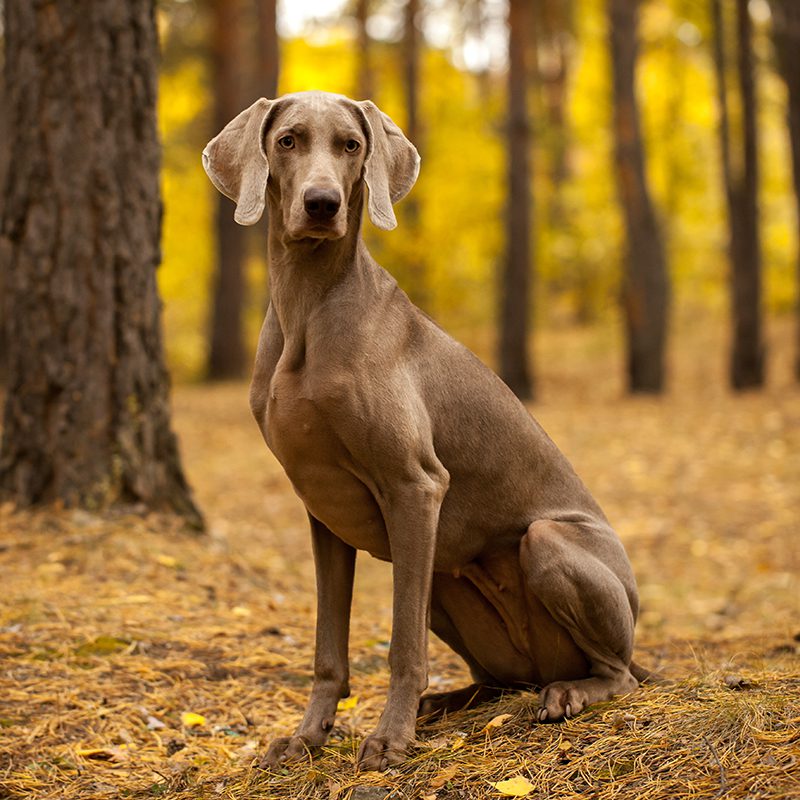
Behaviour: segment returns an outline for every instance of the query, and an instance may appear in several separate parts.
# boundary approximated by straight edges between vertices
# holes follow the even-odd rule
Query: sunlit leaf
[[[502,794],[506,796],[523,797],[531,793],[535,787],[525,777],[518,776],[513,778],[491,784],[496,789]]]
[[[358,695],[350,695],[352,696],[343,699],[338,702],[337,707],[337,711],[346,711],[355,708],[357,704],[359,699]]]

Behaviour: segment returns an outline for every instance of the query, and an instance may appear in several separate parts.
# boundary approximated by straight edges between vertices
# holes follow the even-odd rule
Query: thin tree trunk
[[[371,46],[367,26],[370,13],[370,0],[356,0],[355,13],[355,19],[357,31],[357,57],[356,96],[360,99],[373,99],[374,85],[372,73]]]
[[[517,396],[525,400],[533,397],[533,381],[529,370],[528,347],[528,333],[530,282],[532,268],[531,235],[532,201],[529,160],[530,132],[527,102],[528,55],[530,26],[528,18],[529,6],[527,0],[510,0],[508,16],[509,41],[508,100],[507,136],[508,140],[508,195],[506,217],[506,254],[501,284],[500,329],[500,375]]]
[[[257,97],[275,98],[278,94],[278,87],[280,63],[280,54],[277,30],[277,0],[257,0],[257,18],[256,69]]]
[[[244,263],[247,251],[245,230],[234,222],[231,202],[218,193],[215,219],[216,241],[216,269],[213,287],[209,348],[206,375],[211,380],[239,378],[245,373],[246,359],[243,325],[244,281]],[[233,0],[213,0],[211,25],[214,92],[214,132],[219,131],[242,110],[241,76],[238,68],[241,55],[239,31],[240,2]]]
[[[730,289],[733,324],[733,337],[730,361],[730,381],[733,388],[738,390],[762,386],[764,381],[764,347],[761,328],[761,253],[758,220],[758,183],[756,106],[751,44],[751,25],[747,0],[735,0],[736,10],[737,78],[741,112],[737,125],[733,126],[729,107],[725,38],[725,17],[721,0],[712,0],[714,60],[717,79],[723,173],[729,220]]]
[[[422,154],[424,150],[419,112],[420,34],[420,0],[407,0],[404,9],[403,64],[403,78],[406,106],[406,135]],[[422,308],[428,309],[430,298],[428,288],[425,261],[420,243],[420,230],[421,220],[419,196],[412,193],[403,203],[403,223],[408,241],[413,244],[409,249],[408,276],[408,293],[412,300]]]
[[[569,134],[567,96],[570,62],[568,43],[573,27],[573,15],[572,0],[548,0],[534,7],[539,17],[534,26],[534,34],[540,39],[537,77],[541,84],[547,122],[547,133],[548,169],[552,186],[552,194],[549,200],[546,216],[552,228],[561,228],[565,223],[565,214],[562,195],[562,187],[569,174]]]
[[[153,0],[32,3],[28,0],[5,0],[6,79],[11,158],[6,186],[0,253],[5,285],[3,317],[9,345],[9,378],[0,461],[0,495],[22,506],[52,502],[90,507],[134,504],[179,512],[197,526],[202,524],[182,471],[169,414],[169,380],[163,357],[156,272],[160,257],[159,147],[156,134],[157,42]]]
[[[623,285],[623,303],[627,335],[628,387],[631,392],[662,392],[664,385],[664,355],[668,321],[669,287],[665,254],[645,172],[645,160],[635,83],[637,51],[637,0],[608,0],[614,107],[615,161],[618,189],[625,222],[627,247]]]
[[[771,0],[773,15],[773,34],[779,68],[786,84],[788,93],[787,116],[791,147],[793,172],[792,172],[797,214],[797,241],[798,245],[797,262],[796,312],[797,316],[795,369],[795,377],[800,382],[800,2],[796,0]]]

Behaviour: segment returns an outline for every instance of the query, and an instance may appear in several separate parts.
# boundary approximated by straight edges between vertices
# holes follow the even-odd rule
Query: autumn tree
[[[527,0],[510,0],[508,12],[508,43],[507,104],[508,191],[506,214],[506,247],[500,290],[500,376],[517,396],[524,400],[533,398],[533,386],[528,357],[528,331],[530,300],[530,280],[532,269],[531,229],[532,207],[529,158],[530,132],[527,98],[530,26],[528,17],[529,7]]]
[[[259,97],[275,98],[278,94],[278,87],[280,64],[280,54],[277,27],[277,0],[256,0],[256,6],[257,18],[256,23],[255,64],[256,68],[254,77],[255,95],[253,101]]]
[[[424,148],[422,128],[420,117],[420,85],[421,5],[420,0],[406,0],[403,11],[402,72],[406,115],[405,134],[415,145],[420,153],[424,155]],[[404,229],[411,244],[409,248],[406,267],[407,275],[406,285],[411,299],[422,308],[429,308],[430,298],[424,253],[420,245],[421,212],[419,198],[419,194],[412,193],[403,204],[402,209]]]
[[[632,392],[661,392],[664,386],[664,358],[668,319],[669,287],[665,254],[655,210],[650,194],[645,168],[645,158],[635,80],[638,45],[637,32],[638,0],[608,0],[609,30],[613,87],[613,125],[615,141],[615,167],[618,190],[624,218],[626,247],[622,294],[626,329],[628,389]]]
[[[210,334],[206,373],[209,379],[227,379],[241,377],[245,371],[247,356],[243,329],[244,269],[247,247],[246,231],[234,221],[228,199],[216,192],[215,224],[216,242],[216,259],[210,320]],[[211,63],[214,94],[213,129],[209,134],[209,138],[224,127],[244,107],[243,76],[240,67],[242,56],[240,20],[242,9],[240,0],[212,0],[210,26],[211,48]]]
[[[797,295],[797,320],[795,368],[795,377],[800,382],[800,4],[795,0],[770,0],[773,18],[773,35],[779,69],[787,88],[787,117],[792,159],[792,173],[797,215],[797,240],[798,244],[796,289]]]
[[[371,9],[371,0],[355,0],[354,15],[356,30],[357,59],[356,64],[355,96],[359,99],[374,99],[374,84],[372,70],[372,59],[371,44],[367,26]]]
[[[0,252],[4,284],[2,317],[8,345],[8,386],[0,460],[0,495],[22,506],[51,502],[90,507],[133,504],[176,511],[197,525],[202,524],[184,476],[170,424],[168,377],[163,356],[156,274],[160,256],[159,146],[156,133],[157,43],[154,0],[95,0],[82,3],[54,2],[44,6],[24,0],[5,0],[6,101],[11,159],[5,186]]]
[[[719,129],[724,187],[728,213],[729,232],[730,286],[733,332],[730,359],[730,381],[733,388],[738,390],[761,386],[764,381],[764,350],[761,303],[762,296],[761,251],[758,216],[758,172],[756,104],[752,47],[752,27],[747,0],[734,0],[733,36],[727,37],[729,17],[721,0],[712,0],[714,61],[716,74],[719,112]],[[728,38],[733,40],[736,53],[736,94],[731,90],[728,65]]]

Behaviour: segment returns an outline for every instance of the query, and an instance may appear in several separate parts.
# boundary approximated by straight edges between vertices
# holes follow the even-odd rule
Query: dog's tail
[[[666,684],[671,682],[661,674],[647,669],[633,661],[630,661],[629,669],[634,678],[641,684],[645,683],[653,685]]]

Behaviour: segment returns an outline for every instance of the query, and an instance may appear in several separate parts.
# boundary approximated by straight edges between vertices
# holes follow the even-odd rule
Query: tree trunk
[[[404,8],[403,63],[403,78],[406,106],[406,125],[405,134],[415,145],[421,154],[424,149],[419,114],[420,30],[420,0],[407,0]],[[430,301],[426,264],[420,239],[420,211],[419,196],[412,193],[403,203],[403,224],[407,239],[411,245],[408,250],[408,276],[407,289],[412,301],[424,309],[428,310]]]
[[[94,508],[115,505],[142,504],[148,508],[178,511],[199,527],[202,523],[182,471],[169,414],[169,380],[163,357],[156,275],[160,254],[159,147],[156,134],[157,42],[153,0],[98,0],[82,3],[5,0],[7,106],[12,155],[6,186],[0,254],[5,286],[3,317],[9,346],[9,382],[0,459],[0,495],[22,506],[51,502]]]
[[[532,197],[530,185],[529,150],[530,131],[527,106],[528,56],[530,24],[528,19],[529,7],[527,0],[510,0],[508,16],[509,41],[508,100],[507,136],[508,140],[508,195],[506,217],[506,255],[501,285],[500,328],[500,375],[516,395],[525,401],[533,397],[533,384],[528,364],[528,330],[531,265],[531,239]]]
[[[209,348],[206,375],[211,380],[240,378],[245,372],[246,360],[243,325],[244,279],[244,265],[246,254],[246,231],[233,220],[233,207],[228,199],[217,193],[215,221],[216,237],[216,269],[213,287]],[[239,32],[240,3],[234,0],[213,0],[211,25],[214,92],[214,134],[220,130],[242,110],[241,74],[238,68],[241,55]]]
[[[259,97],[275,98],[278,94],[279,68],[280,64],[280,54],[277,30],[277,0],[257,0],[257,37],[256,50],[257,54],[256,63],[257,74],[256,78],[257,88],[256,100]]]
[[[714,60],[717,80],[723,174],[729,219],[730,288],[733,323],[733,337],[730,361],[730,380],[733,388],[738,390],[762,386],[764,381],[764,347],[761,329],[761,254],[758,220],[758,184],[756,106],[751,44],[751,25],[747,0],[736,0],[736,15],[737,75],[741,112],[738,126],[733,124],[729,107],[725,37],[725,17],[721,0],[712,0]]]
[[[355,95],[360,99],[373,99],[374,85],[372,72],[370,39],[367,28],[370,11],[370,0],[356,0],[355,13],[355,19],[357,31],[357,63],[356,86]]]
[[[5,110],[0,116],[0,222],[4,216],[3,210],[4,202],[3,188],[5,184],[8,166],[8,158],[10,151],[10,132],[7,127],[7,120],[8,114]],[[0,317],[0,387],[5,386],[7,374],[7,344],[5,336],[5,326]],[[7,109],[7,94],[4,81],[0,79],[0,108]],[[4,282],[4,265],[0,262],[0,304],[7,293]],[[2,62],[2,46],[0,46],[0,70],[4,70]]]
[[[608,0],[609,28],[613,83],[615,149],[615,163],[618,188],[625,224],[627,248],[623,284],[623,303],[627,335],[628,387],[631,392],[661,393],[664,386],[664,355],[668,320],[669,286],[665,254],[645,172],[644,153],[635,83],[637,51],[637,0]]]
[[[535,71],[542,88],[545,115],[547,120],[545,145],[548,156],[548,168],[552,190],[545,215],[551,228],[560,229],[565,225],[565,213],[561,188],[569,175],[569,158],[570,134],[568,120],[568,87],[570,64],[569,43],[574,32],[572,0],[547,0],[533,6],[535,15],[534,36],[538,36],[540,43],[538,47],[539,56]]]
[[[787,87],[788,98],[787,113],[791,147],[793,172],[793,183],[797,206],[797,301],[796,310],[797,318],[796,341],[795,378],[800,382],[800,4],[795,0],[771,0],[773,19],[773,34],[779,68]]]

